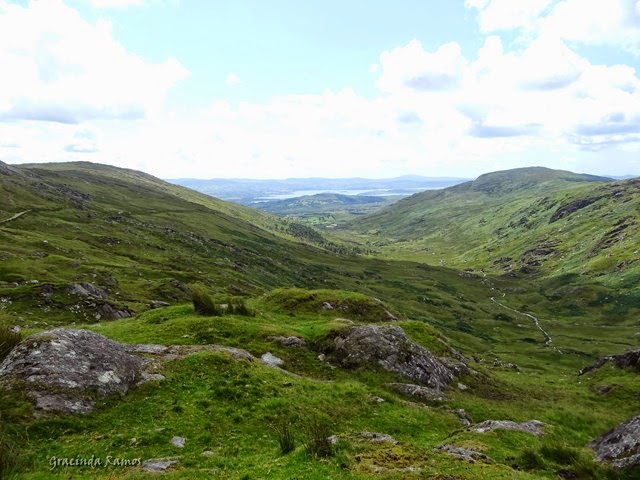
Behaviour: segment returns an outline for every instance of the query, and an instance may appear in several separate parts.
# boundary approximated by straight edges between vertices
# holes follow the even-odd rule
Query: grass
[[[19,344],[22,339],[22,334],[18,331],[16,331],[9,327],[4,325],[0,325],[0,363],[7,357],[13,348]]]
[[[19,325],[27,333],[74,323],[123,342],[191,345],[218,344],[246,349],[257,357],[268,351],[284,360],[283,368],[299,376],[291,376],[255,363],[237,362],[220,353],[202,353],[162,365],[166,381],[144,384],[123,398],[103,401],[94,413],[81,417],[33,418],[22,398],[4,397],[0,401],[5,458],[12,461],[16,478],[151,478],[137,469],[70,467],[49,471],[48,458],[98,455],[128,458],[179,457],[179,467],[166,478],[423,478],[510,479],[556,478],[560,469],[588,478],[608,478],[609,472],[593,465],[586,443],[637,413],[638,374],[606,367],[577,378],[577,371],[600,356],[638,347],[635,236],[630,233],[613,246],[607,244],[612,226],[637,205],[632,183],[582,184],[566,178],[532,190],[536,199],[522,197],[513,178],[505,185],[485,178],[478,189],[432,192],[397,205],[408,210],[385,221],[386,231],[360,233],[360,247],[380,252],[366,257],[338,253],[318,241],[311,231],[168,184],[136,172],[85,164],[24,166],[35,178],[0,177],[5,202],[0,207],[0,219],[28,209],[26,214],[0,226],[0,325]],[[328,334],[351,323],[393,322],[437,355],[450,356],[453,348],[472,359],[469,366],[479,373],[458,379],[470,388],[446,392],[450,400],[439,406],[420,406],[384,387],[386,383],[403,380],[375,368],[345,371],[317,358]],[[477,422],[489,419],[542,420],[546,425],[543,439],[516,432],[473,433],[461,429],[454,411],[462,407]],[[543,237],[558,241],[558,256],[550,256],[537,273],[502,275],[507,265],[491,263],[505,255],[520,260],[526,248]],[[90,282],[107,292],[109,303],[137,312],[133,318],[97,323],[90,301],[68,294],[69,283]],[[629,201],[621,206],[596,202],[548,224],[553,212],[596,189],[604,194],[618,188]],[[492,459],[490,463],[469,465],[432,450],[443,443],[478,447]],[[187,286],[196,283],[213,305],[228,305],[223,316],[200,315]],[[340,435],[331,457],[309,453],[304,445],[327,436]],[[560,351],[549,348],[530,318],[492,303],[491,296],[513,309],[536,315]],[[401,441],[399,445],[374,444],[359,437],[362,431],[386,432]],[[283,348],[272,337],[294,335],[306,340],[307,348]],[[446,200],[428,213],[412,202],[440,195]],[[306,427],[318,412],[330,412],[330,429],[325,417],[314,434]],[[437,230],[429,237],[415,237],[427,214]],[[186,448],[178,451],[169,441],[175,435],[187,438]],[[273,427],[280,418],[290,420],[291,427],[278,433]],[[518,365],[520,371],[493,366],[494,359]],[[596,392],[602,384],[613,387],[605,396]],[[344,253],[358,245],[346,238]],[[418,474],[400,470],[408,466],[420,467]],[[169,307],[150,309],[158,301],[170,303]],[[597,244],[606,248],[587,258]],[[81,204],[69,189],[83,194]]]

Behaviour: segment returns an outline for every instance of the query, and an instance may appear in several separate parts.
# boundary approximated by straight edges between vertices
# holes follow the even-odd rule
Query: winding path
[[[0,220],[0,224],[2,224],[7,223],[16,219],[24,215],[30,211],[31,210],[27,210],[27,211],[20,212],[16,214],[9,218],[2,220]]]
[[[490,297],[491,301],[504,308],[516,313],[527,317],[531,319],[534,323],[537,328],[541,331],[545,338],[545,346],[551,346],[552,342],[553,342],[552,338],[549,334],[541,325],[538,318],[530,314],[519,311],[505,305],[495,300],[495,297]],[[503,293],[503,298],[505,295]]]

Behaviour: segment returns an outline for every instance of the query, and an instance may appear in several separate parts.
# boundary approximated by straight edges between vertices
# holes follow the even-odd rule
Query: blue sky
[[[51,0],[20,2],[0,0],[0,65],[4,66],[0,84],[0,160],[10,163],[85,160],[139,169],[165,178],[354,176],[383,177],[407,174],[474,176],[488,171],[534,165],[608,175],[640,174],[640,0],[535,0],[327,1]]]

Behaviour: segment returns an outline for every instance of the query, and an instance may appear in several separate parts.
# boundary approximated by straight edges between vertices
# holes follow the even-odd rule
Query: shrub
[[[525,448],[518,459],[518,464],[522,469],[527,470],[533,470],[538,469],[544,467],[544,462],[542,458],[538,452],[530,448]]]
[[[545,458],[559,465],[571,465],[578,461],[580,456],[578,450],[563,444],[557,443],[549,444],[543,445],[540,449],[540,454]]]
[[[189,288],[191,289],[192,300],[195,312],[201,315],[218,316],[222,315],[222,309],[213,300],[205,288],[200,285],[193,285]]]
[[[331,439],[331,427],[329,419],[318,415],[312,415],[307,421],[305,428],[307,438],[305,442],[305,448],[310,455],[316,458],[323,458],[333,456],[334,452],[333,445]]]
[[[0,362],[9,355],[11,351],[17,344],[21,342],[22,338],[21,333],[13,331],[12,329],[6,326],[0,326]]]
[[[9,478],[9,474],[13,467],[15,463],[16,457],[14,449],[12,444],[8,436],[2,431],[0,431],[0,480],[7,478]]]
[[[230,313],[243,316],[251,317],[255,316],[255,312],[251,310],[247,307],[246,302],[243,298],[235,298],[237,299],[232,299],[228,301],[228,307],[227,312]]]
[[[295,449],[295,436],[293,431],[291,422],[286,419],[281,418],[276,421],[271,427],[275,433],[279,444],[281,453],[285,455],[289,453]]]

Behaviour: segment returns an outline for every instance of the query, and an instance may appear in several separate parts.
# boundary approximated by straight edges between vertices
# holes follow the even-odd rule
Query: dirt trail
[[[16,214],[9,218],[2,220],[0,220],[0,224],[2,224],[7,223],[16,219],[24,215],[30,211],[31,210],[27,210],[27,211],[20,212]]]
[[[541,331],[545,338],[545,345],[550,346],[553,342],[552,338],[546,330],[542,327],[538,318],[528,313],[522,312],[507,306],[495,300],[495,297],[490,297],[491,301],[504,308],[516,313],[527,317],[531,319],[534,323],[537,328]],[[503,297],[505,296],[503,293]]]

